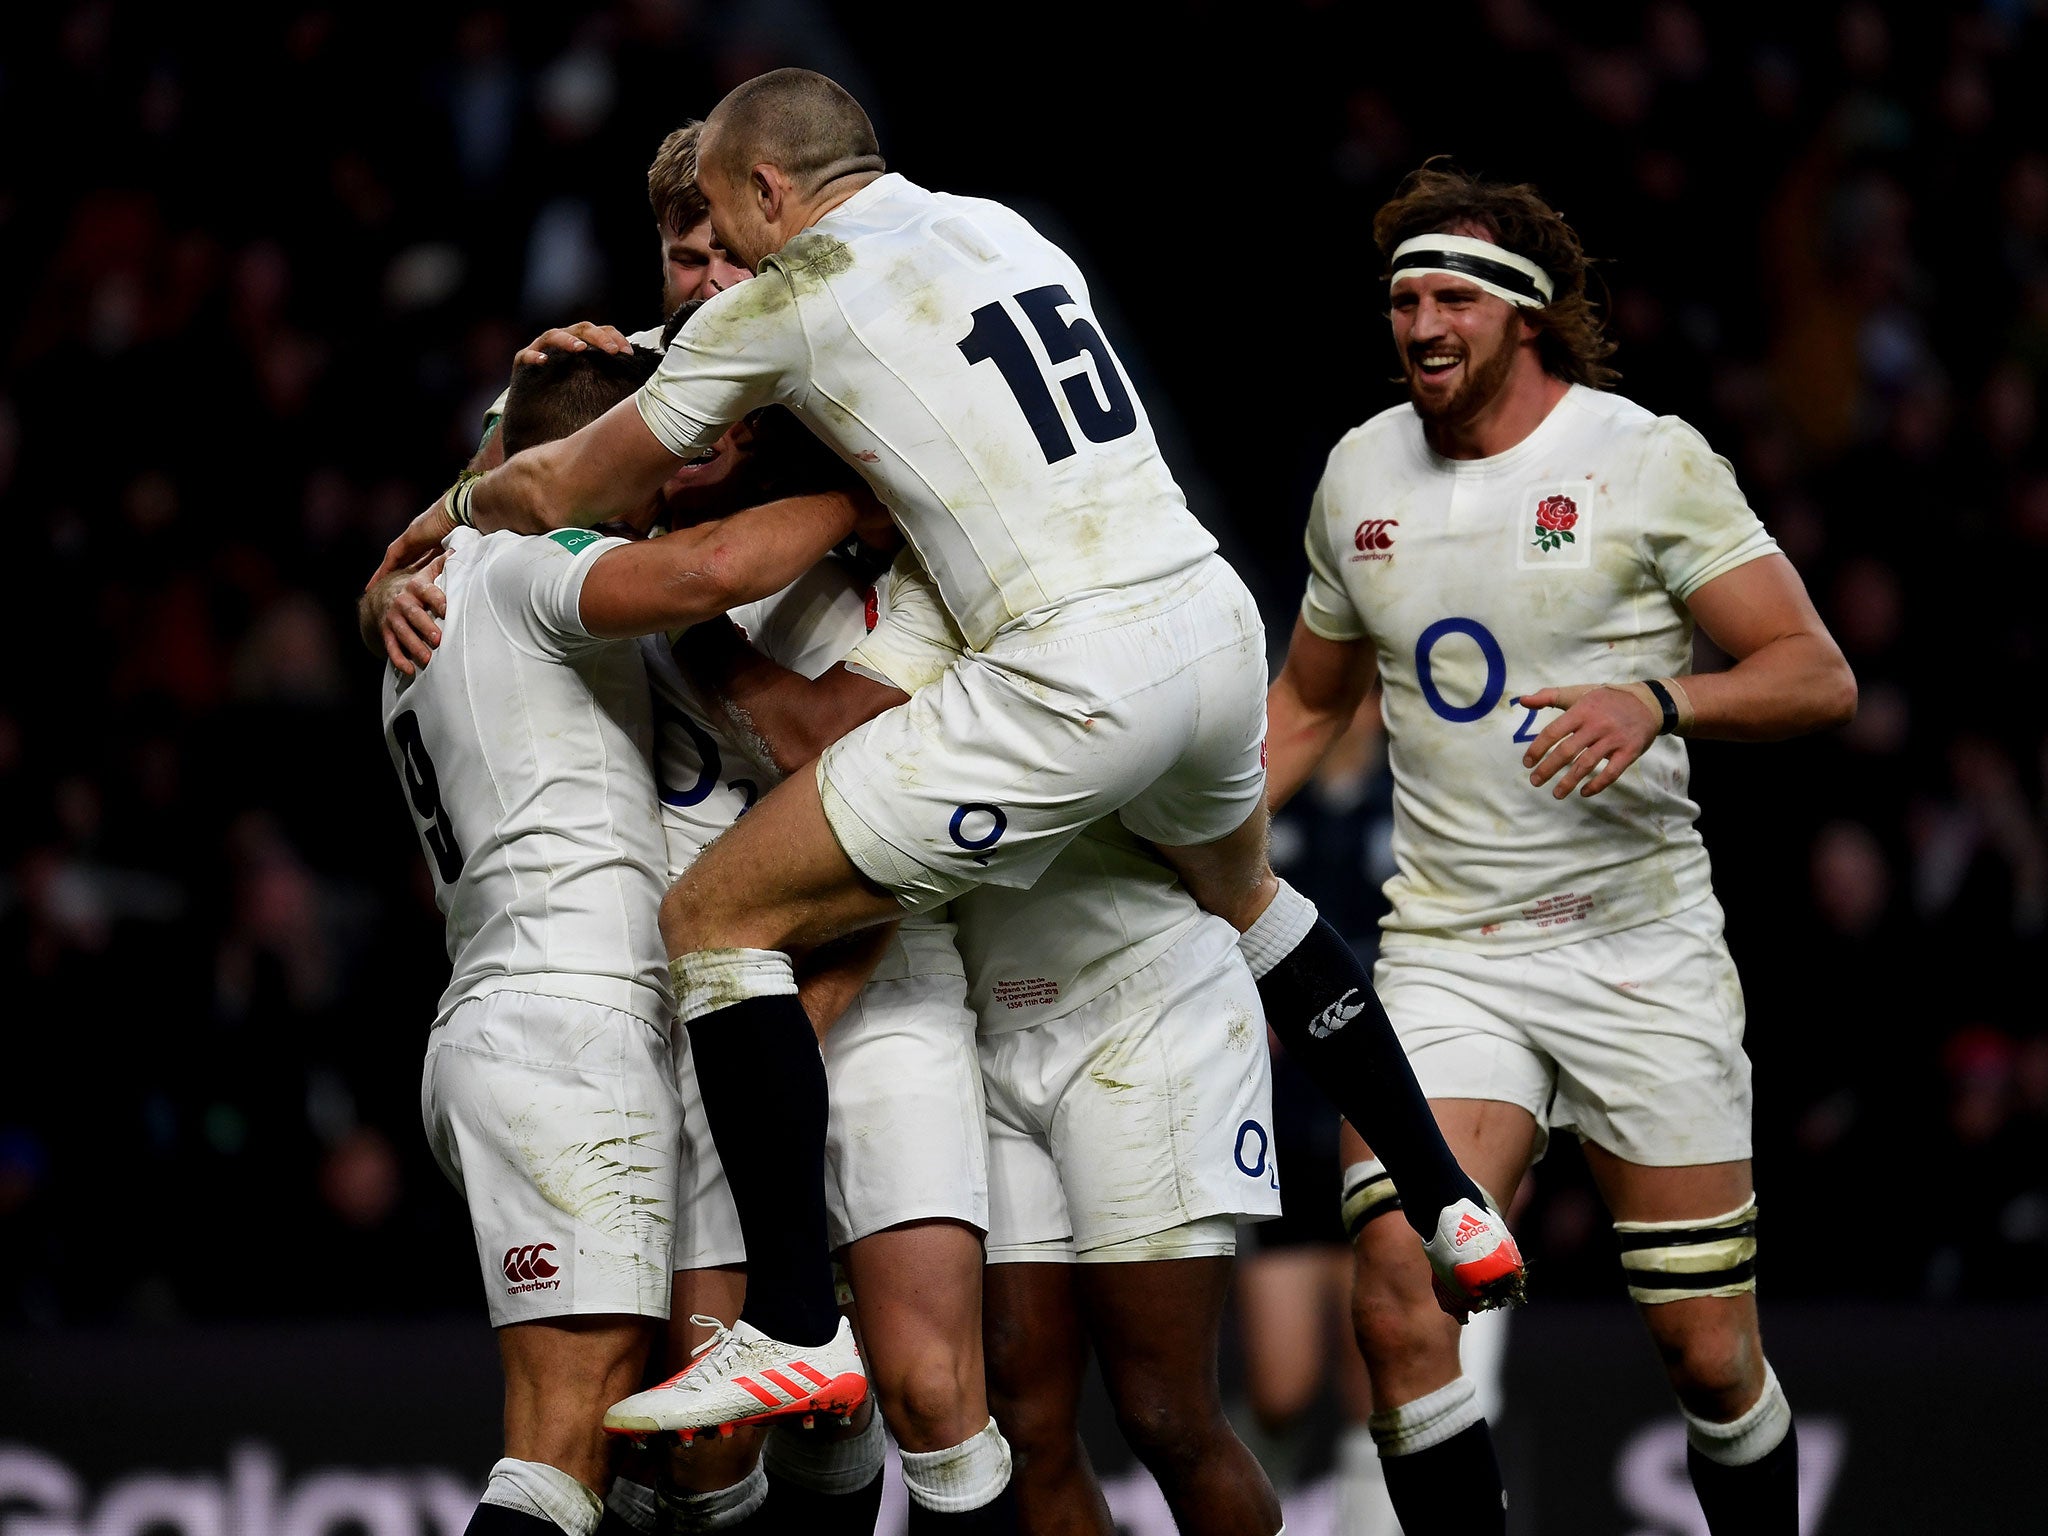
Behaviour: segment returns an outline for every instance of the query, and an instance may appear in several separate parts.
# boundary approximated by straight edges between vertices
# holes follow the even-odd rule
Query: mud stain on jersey
[[[836,237],[813,230],[801,233],[788,242],[771,260],[788,275],[792,289],[814,288],[822,291],[826,282],[851,270],[856,263],[852,249]]]
[[[1251,1018],[1242,1008],[1232,1008],[1226,1030],[1226,1045],[1233,1050],[1244,1051],[1250,1046],[1254,1031]]]

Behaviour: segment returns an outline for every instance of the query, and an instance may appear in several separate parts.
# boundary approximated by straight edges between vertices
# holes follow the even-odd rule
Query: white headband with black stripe
[[[1550,302],[1553,292],[1552,278],[1542,267],[1525,257],[1490,242],[1461,235],[1434,233],[1411,237],[1396,248],[1391,259],[1390,283],[1397,283],[1404,277],[1434,272],[1466,278],[1484,290],[1518,307],[1542,308]]]

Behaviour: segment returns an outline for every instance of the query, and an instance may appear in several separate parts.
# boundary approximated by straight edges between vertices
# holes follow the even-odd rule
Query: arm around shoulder
[[[601,557],[584,582],[580,600],[582,622],[593,636],[618,639],[687,627],[782,589],[851,532],[858,506],[852,494],[836,491],[772,502],[726,518],[669,533],[663,537],[612,549]]]

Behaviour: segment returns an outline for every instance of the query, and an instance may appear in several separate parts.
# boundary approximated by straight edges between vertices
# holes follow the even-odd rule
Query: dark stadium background
[[[2048,484],[2039,413],[2048,375],[2048,26],[2037,3],[1346,6],[1333,0],[1083,8],[773,3],[450,8],[421,4],[192,8],[89,2],[7,8],[0,29],[0,472],[17,654],[0,689],[0,1383],[0,1509],[138,1532],[106,1512],[137,1467],[191,1468],[201,1491],[164,1529],[321,1530],[318,1501],[253,1516],[227,1448],[256,1436],[285,1467],[451,1465],[473,1480],[493,1453],[491,1368],[466,1220],[427,1156],[416,1112],[421,1036],[446,968],[421,858],[376,732],[376,666],[354,640],[351,601],[386,539],[452,476],[518,342],[559,319],[653,320],[658,288],[642,174],[662,134],[758,69],[801,62],[840,77],[872,108],[893,166],[929,185],[1011,201],[1074,252],[1196,506],[1259,589],[1278,650],[1299,592],[1307,492],[1340,433],[1395,400],[1369,216],[1401,174],[1432,152],[1543,187],[1602,259],[1627,394],[1696,423],[1728,457],[1857,667],[1863,712],[1848,730],[1795,745],[1695,748],[1697,796],[1751,1010],[1767,1326],[1793,1396],[1837,1458],[1825,1530],[1986,1529],[2015,1447],[2045,1448],[2030,1384],[2048,1355],[2048,1030],[2040,977],[2048,904],[2043,664]],[[1669,1455],[1627,1493],[1634,1424],[1669,1419],[1576,1155],[1556,1150],[1523,1223],[1537,1278],[1511,1369],[1509,1451],[1546,1529],[1689,1531]]]

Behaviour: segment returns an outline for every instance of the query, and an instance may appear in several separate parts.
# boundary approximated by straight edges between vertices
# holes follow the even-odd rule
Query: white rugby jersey
[[[951,907],[973,1007],[984,1033],[998,1033],[1055,1019],[1092,1000],[1156,959],[1205,916],[1165,863],[1112,815],[1084,829],[1028,890],[986,884],[954,900]],[[911,693],[940,679],[964,647],[929,578],[906,553],[884,578],[879,620],[847,657],[847,664]]]
[[[1369,639],[1377,653],[1394,785],[1396,875],[1388,882],[1387,943],[1430,942],[1501,953],[1532,950],[1669,916],[1710,894],[1709,860],[1696,828],[1685,743],[1665,735],[1598,797],[1553,799],[1555,781],[1532,787],[1521,755],[1553,714],[1518,705],[1518,696],[1543,687],[1659,678],[1688,671],[1694,627],[1683,602],[1703,584],[1778,547],[1746,503],[1729,465],[1690,427],[1617,396],[1574,386],[1527,439],[1492,458],[1452,462],[1429,450],[1419,416],[1406,404],[1378,415],[1339,441],[1314,499],[1306,538],[1311,572],[1301,614],[1311,631],[1335,642]]]
[[[667,869],[650,768],[653,727],[648,681],[637,645],[590,637],[579,616],[580,587],[599,555],[621,541],[576,529],[534,538],[461,529],[447,539],[448,559],[440,579],[449,606],[435,660],[412,679],[386,667],[382,704],[386,739],[433,872],[452,970],[439,1015],[466,999],[509,988],[582,998],[665,1024],[669,1015],[668,972],[656,918]]]
[[[706,847],[782,776],[741,737],[715,701],[705,700],[678,668],[664,636],[645,639],[648,674],[654,690],[657,733],[656,779],[672,877],[680,877]],[[758,649],[784,667],[813,679],[838,662],[866,632],[882,598],[875,588],[855,582],[842,562],[828,558],[772,597],[733,610],[731,616]],[[870,979],[895,980],[915,975],[961,975],[963,965],[943,910],[903,919]]]
[[[932,193],[893,173],[877,179],[763,262],[757,276],[714,297],[683,328],[637,401],[649,428],[675,453],[687,456],[714,442],[727,425],[764,404],[785,404],[868,480],[933,578],[960,632],[978,649],[1007,624],[1090,591],[1119,588],[1185,570],[1215,549],[1162,460],[1149,423],[1091,313],[1087,287],[1074,263],[1011,210],[992,202]]]

